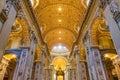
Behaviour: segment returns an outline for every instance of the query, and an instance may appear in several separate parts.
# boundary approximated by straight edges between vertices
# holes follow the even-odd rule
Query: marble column
[[[71,68],[70,71],[70,76],[69,80],[76,80],[76,69],[75,68]]]
[[[67,65],[65,71],[65,80],[71,80],[69,79],[70,77],[70,67],[71,66]]]
[[[4,12],[6,16],[7,14],[7,19],[6,20],[2,26],[0,32],[0,61],[2,58],[2,56],[4,52],[5,47],[7,43],[9,36],[9,35],[11,31],[12,26],[16,18],[17,13],[14,7],[11,3],[8,3],[7,7],[5,7]]]
[[[117,73],[118,79],[119,80],[120,80],[120,59],[117,58],[113,60],[113,64]]]
[[[6,71],[9,61],[9,60],[3,57],[1,62],[0,63],[0,80],[3,80],[5,75]]]
[[[42,70],[43,68],[42,75],[43,73],[42,77],[43,76],[42,80],[46,79],[44,78],[45,76],[45,58],[46,60],[45,56],[46,52],[45,49],[41,49],[42,57],[41,62],[42,60]]]
[[[20,60],[19,58],[19,63],[18,63],[15,71],[14,74],[13,80],[24,80],[25,73],[26,67],[26,63],[27,65],[28,59],[27,61],[29,54],[29,48],[27,47],[23,47],[21,53]]]
[[[34,80],[44,80],[44,60],[45,62],[44,52],[42,52],[41,55],[41,61],[36,62],[35,65],[35,71]]]
[[[71,73],[70,68],[68,68],[67,72],[68,70],[68,80],[71,80],[71,75],[70,71]]]
[[[50,80],[50,75],[49,77],[50,73],[50,69],[49,64],[50,63],[48,58],[47,57],[45,61],[45,65],[44,72],[45,70],[44,75],[44,80]]]
[[[31,41],[30,48],[27,61],[28,61],[26,65],[25,76],[24,75],[24,80],[31,80],[32,69],[33,67],[34,59],[35,55],[36,43],[37,45],[36,39]]]
[[[90,52],[89,50],[89,56],[87,52],[89,63],[88,65],[90,69],[91,80],[108,80],[105,73],[104,67],[102,62],[101,55],[98,48],[97,47],[92,47]]]
[[[79,64],[79,70],[80,68],[79,73],[79,80],[87,80],[88,79],[87,76],[88,78],[86,71],[86,62],[84,61],[80,61]]]
[[[42,62],[39,61],[35,63],[35,71],[34,80],[42,80],[43,76],[42,71],[43,73],[43,66]]]
[[[51,80],[57,80],[54,78],[56,78],[55,74],[56,76],[55,70],[53,65],[50,65],[51,72],[50,77],[51,75]]]
[[[53,73],[52,75],[53,71],[50,67],[49,71],[49,75],[47,76],[49,76],[49,80],[52,80]]]
[[[45,80],[52,80],[51,75],[52,77],[51,69],[46,68],[45,71]]]
[[[106,21],[109,27],[110,33],[114,44],[117,52],[119,55],[120,58],[120,41],[119,43],[120,39],[120,29],[114,18],[114,16],[112,12],[111,13],[111,9],[114,9],[115,7],[115,5],[114,3],[111,7],[111,5],[107,5],[107,6],[104,11]],[[117,9],[115,9],[115,10],[116,10]]]
[[[80,71],[79,64],[79,59],[80,61],[79,54],[79,49],[77,48],[75,49],[75,53],[76,57],[75,55],[76,61],[76,80],[79,80],[79,69]]]
[[[76,80],[87,80],[86,68],[85,61],[82,61],[81,57],[80,59],[80,53],[79,48],[77,48],[75,49],[76,61]]]

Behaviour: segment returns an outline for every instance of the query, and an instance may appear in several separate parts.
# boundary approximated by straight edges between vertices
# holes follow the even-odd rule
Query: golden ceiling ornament
[[[69,46],[72,46],[73,41],[75,41],[75,37],[74,37],[73,33],[68,30],[60,28],[56,28],[58,29],[55,29],[51,31],[46,35],[44,40],[46,41],[48,45],[50,50],[53,49],[51,48],[58,44],[60,44],[64,45],[70,50],[71,47]]]
[[[45,41],[48,45],[49,49],[52,49],[53,46],[60,43],[65,45],[71,49],[72,45],[76,38],[78,34],[78,27],[81,26],[82,22],[83,22],[84,18],[87,8],[86,7],[85,8],[86,4],[85,0],[83,1],[85,2],[81,2],[84,0],[40,0],[39,3],[39,4],[34,10],[35,13],[40,26],[41,26],[42,31],[42,35]],[[58,28],[61,32],[61,34],[59,34]]]

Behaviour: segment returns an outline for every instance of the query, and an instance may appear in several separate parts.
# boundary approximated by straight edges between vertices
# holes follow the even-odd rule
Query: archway
[[[53,72],[54,76],[53,75],[54,80],[64,80],[65,78],[65,70],[67,66],[67,62],[66,58],[62,57],[55,57],[53,60],[52,64],[53,64],[55,71]]]
[[[0,77],[1,75],[0,80],[12,80],[16,66],[17,60],[18,58],[16,54],[10,53],[9,54],[5,54],[2,58],[2,60],[0,64]]]

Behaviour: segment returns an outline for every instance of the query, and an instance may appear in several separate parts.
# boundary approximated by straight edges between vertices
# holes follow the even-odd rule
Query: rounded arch
[[[0,79],[7,79],[8,80],[8,79],[12,80],[13,76],[16,66],[18,58],[18,56],[16,54],[12,53],[6,53],[8,54],[4,54],[0,63],[0,71],[2,74],[3,75],[5,76],[1,76],[1,75],[0,73],[1,78],[0,76]]]
[[[4,54],[3,57],[9,60],[14,59],[18,60],[16,59],[18,59],[18,55],[17,55],[13,53],[6,53],[8,54]]]
[[[52,62],[52,64],[53,64],[55,69],[58,70],[60,68],[63,70],[65,70],[66,67],[68,62],[66,58],[59,56],[61,57],[55,57]]]
[[[44,39],[48,45],[50,50],[51,50],[54,45],[59,44],[63,44],[69,49],[70,49],[72,45],[75,40],[75,37],[73,33],[66,29],[62,28],[57,28],[55,29],[54,29],[48,33],[47,34]]]

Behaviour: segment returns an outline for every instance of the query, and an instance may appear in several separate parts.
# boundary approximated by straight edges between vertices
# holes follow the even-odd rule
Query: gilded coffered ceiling
[[[78,34],[78,30],[79,30],[82,23],[83,22],[87,7],[87,3],[86,0],[41,0],[37,1],[39,0],[34,0],[34,3],[36,3],[34,9],[34,11],[36,15],[38,22],[40,26],[41,32],[42,30],[42,35],[44,39],[44,41],[48,44],[48,48],[51,50],[52,49],[54,45],[61,44],[65,45],[68,49],[71,49],[73,43],[76,39]]]

